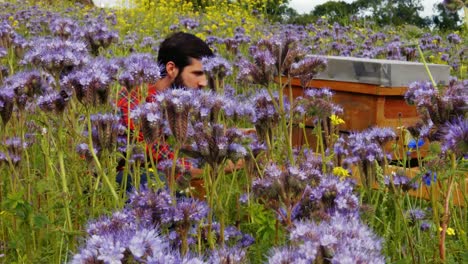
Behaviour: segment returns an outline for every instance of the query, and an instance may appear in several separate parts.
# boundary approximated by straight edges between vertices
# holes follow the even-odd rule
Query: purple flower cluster
[[[245,253],[244,248],[252,243],[250,236],[243,235],[235,228],[231,226],[226,227],[225,239],[233,242],[232,248],[226,247],[212,251],[207,250],[205,255],[195,254],[189,251],[184,254],[179,250],[180,240],[183,236],[190,236],[188,241],[195,242],[196,228],[205,218],[209,209],[206,203],[189,198],[180,198],[174,203],[169,193],[161,190],[154,191],[144,187],[139,191],[134,191],[126,208],[121,211],[114,212],[110,217],[103,217],[89,223],[86,230],[88,235],[85,245],[81,248],[78,254],[74,255],[71,263],[88,263],[92,261],[101,261],[105,263],[119,263],[127,259],[132,259],[139,263],[216,263],[220,260],[229,260],[238,261],[245,260]]]
[[[308,89],[304,91],[304,97],[296,97],[294,104],[294,112],[304,116],[309,119],[316,119],[325,120],[333,114],[341,114],[343,111],[341,107],[337,105],[332,102],[333,93],[330,89],[326,88],[319,89]]]
[[[92,138],[95,151],[101,154],[103,150],[114,151],[118,145],[119,137],[125,133],[125,127],[120,124],[120,117],[116,115],[110,114],[97,114],[91,116],[92,130]],[[85,130],[84,134],[87,136],[89,131]],[[82,148],[85,150],[85,147]]]
[[[180,25],[181,25],[186,28],[190,30],[197,28],[199,26],[199,22],[191,18],[184,18],[179,21]]]
[[[79,66],[86,64],[89,60],[89,56],[87,47],[85,43],[80,41],[63,40],[59,38],[49,38],[41,37],[33,40],[34,44],[30,50],[25,53],[24,62],[40,67],[56,77],[59,77],[62,72],[67,72]]]
[[[247,156],[247,151],[240,141],[243,135],[239,130],[234,128],[226,129],[220,124],[198,122],[193,125],[193,139],[192,150],[196,156],[202,159],[214,168],[216,168],[227,159],[229,159],[235,162],[238,160]]]
[[[257,91],[250,99],[252,103],[254,111],[252,117],[252,122],[255,126],[257,133],[258,138],[264,142],[269,136],[271,141],[272,129],[276,127],[279,121],[280,115],[276,107],[279,105],[279,98],[278,93],[274,92],[272,98],[266,89],[262,89]],[[289,111],[289,105],[287,101],[288,100],[284,100],[285,106],[285,112],[288,113]]]
[[[194,103],[193,97],[194,93],[193,91],[182,89],[169,89],[162,93],[158,93],[155,98],[156,101],[164,112],[168,121],[170,129],[172,134],[179,143],[184,143],[187,137],[189,116],[189,115],[196,105]]]
[[[394,186],[397,190],[400,189],[406,192],[407,191],[412,190],[416,190],[419,188],[419,184],[414,180],[416,179],[412,179],[404,175],[401,175],[397,173],[393,172],[390,176],[385,176],[384,179],[384,184],[389,188],[390,188],[392,191]]]
[[[216,57],[202,58],[203,69],[207,74],[210,78],[222,80],[227,76],[228,76],[232,74],[232,68],[231,64],[227,60],[222,57],[218,56],[214,56]]]
[[[303,197],[295,212],[294,219],[315,219],[322,220],[330,218],[333,215],[351,215],[358,216],[360,207],[358,198],[354,192],[354,181],[347,179],[343,181],[337,177],[329,175],[330,176],[322,176],[320,182],[315,186],[307,186],[303,193]]]
[[[134,119],[140,124],[141,130],[144,136],[144,138],[147,143],[151,143],[158,139],[162,134],[164,123],[163,114],[158,104],[154,102],[148,102],[138,107],[131,112],[130,118]]]
[[[0,116],[4,125],[6,125],[10,119],[13,113],[14,99],[14,93],[12,90],[6,89],[0,89]]]
[[[320,263],[327,259],[331,263],[386,263],[381,251],[382,249],[381,242],[372,231],[357,218],[355,217],[336,215],[329,220],[318,223],[309,221],[295,222],[295,226],[291,231],[289,238],[293,246],[278,248],[274,248],[268,257],[268,263]]]
[[[7,78],[4,82],[1,88],[5,94],[14,94],[13,99],[9,96],[5,96],[4,100],[10,98],[14,100],[18,109],[22,110],[25,109],[27,103],[31,103],[36,96],[43,94],[51,90],[51,80],[34,69],[33,71],[28,71],[20,72]]]
[[[468,80],[459,80],[452,78],[447,87],[439,89],[433,87],[431,83],[427,82],[417,82],[410,84],[405,96],[405,100],[410,104],[414,104],[424,123],[418,125],[419,127],[409,129],[414,136],[423,136],[429,138],[429,140],[436,141],[442,140],[442,136],[446,132],[446,128],[453,122],[459,125],[463,123],[453,120],[464,119],[467,113],[468,91]]]
[[[269,207],[276,211],[280,220],[290,226],[293,220],[317,218],[321,220],[326,219],[335,214],[352,215],[358,215],[359,203],[357,196],[353,193],[354,183],[349,180],[341,181],[338,177],[332,176],[324,176],[321,171],[322,163],[316,163],[312,158],[308,158],[301,162],[298,166],[285,165],[284,168],[280,168],[274,163],[270,164],[266,167],[262,176],[254,180],[252,184],[252,189],[256,197],[264,200]]]
[[[11,26],[7,21],[3,20],[0,24],[0,47],[7,48],[9,48],[12,44],[14,37],[14,36],[16,33]]]
[[[211,90],[198,90],[193,92],[193,99],[194,108],[193,115],[197,121],[204,121],[206,122],[218,120],[219,115],[221,112],[221,110],[227,110],[226,113],[230,113],[229,105],[230,101],[226,96],[223,96]]]
[[[240,59],[237,63],[239,70],[237,77],[238,80],[244,82],[252,82],[257,84],[266,85],[274,80],[272,78],[283,74],[288,75],[292,70],[297,76],[301,76],[305,78],[313,77],[321,64],[318,60],[304,59],[305,54],[305,50],[299,42],[300,36],[293,31],[286,31],[279,34],[275,35],[268,39],[262,39],[250,47],[249,52],[253,59],[253,63],[246,59]],[[303,60],[302,62],[297,62]]]
[[[421,231],[426,231],[430,229],[432,225],[428,220],[424,220],[428,218],[427,215],[426,211],[421,209],[411,209],[406,211],[406,215],[408,219],[411,226],[418,226]]]
[[[115,81],[117,73],[119,69],[117,65],[115,65],[113,61],[109,61],[101,57],[91,60],[89,63],[82,67],[73,71],[62,79],[61,82],[62,87],[72,90],[74,90],[78,100],[85,105],[90,105],[94,106],[98,105],[107,104],[110,91],[110,85]]]
[[[45,111],[43,112],[63,113],[70,99],[70,94],[68,94],[65,90],[61,90],[60,92],[53,90],[44,95],[40,96],[37,100],[37,104],[41,110]]]
[[[251,38],[249,36],[245,35],[245,29],[241,27],[237,27],[235,30],[236,33],[235,33],[234,37],[230,38],[225,38],[220,41],[220,42],[224,44],[227,51],[233,54],[238,54],[239,50],[239,46],[243,44],[247,44],[251,42]]]
[[[153,58],[151,54],[141,53],[137,53],[129,56],[121,60],[120,63],[122,67],[122,72],[118,75],[118,80],[120,84],[127,88],[128,92],[129,91],[134,88],[143,84],[150,84],[154,83],[161,78],[161,70],[160,66]]]
[[[334,144],[334,152],[342,158],[344,158],[344,163],[348,165],[368,163],[370,165],[376,161],[381,162],[390,154],[386,154],[383,148],[384,144],[396,138],[395,132],[388,128],[379,128],[375,127],[359,132],[351,133],[348,137],[340,139]]]
[[[50,22],[49,26],[51,33],[58,37],[62,39],[68,39],[72,37],[77,33],[78,25],[75,21],[69,18],[57,17]]]
[[[7,49],[0,46],[0,59],[4,57],[8,54],[8,50]]]
[[[268,83],[272,82],[273,78],[276,73],[274,72],[275,68],[275,60],[272,54],[268,51],[261,51],[259,52],[255,52],[253,56],[255,63],[253,63],[246,59],[241,59],[235,64],[239,70],[237,77],[236,76],[237,80],[243,83],[252,83],[264,85],[268,85]]]
[[[468,155],[468,119],[463,116],[458,116],[451,121],[446,123],[442,128],[443,134],[442,139],[442,151],[455,153],[458,156],[466,158]]]
[[[301,85],[304,89],[307,85],[317,74],[325,69],[327,65],[327,61],[325,58],[316,56],[307,56],[298,62],[292,63],[291,66],[290,75],[300,79]]]
[[[7,164],[11,163],[11,164],[16,166],[20,163],[22,156],[23,151],[27,148],[30,144],[27,142],[22,141],[20,138],[16,137],[9,137],[4,140],[3,145],[6,151],[4,152],[0,151],[0,165],[2,165],[2,163]]]
[[[448,39],[449,43],[454,44],[460,44],[462,41],[459,35],[455,33],[452,33],[447,36],[447,41]]]
[[[162,223],[165,224],[169,223],[179,227],[187,229],[193,224],[202,221],[208,214],[209,209],[206,203],[201,201],[188,198],[181,198],[177,200],[177,205],[174,207],[170,207],[163,213],[162,218]]]
[[[92,54],[97,55],[99,54],[99,49],[104,49],[108,47],[113,43],[117,43],[119,39],[119,34],[115,31],[110,31],[106,25],[106,24],[101,21],[97,19],[92,20],[88,20],[86,25],[82,28],[80,33],[90,46]]]

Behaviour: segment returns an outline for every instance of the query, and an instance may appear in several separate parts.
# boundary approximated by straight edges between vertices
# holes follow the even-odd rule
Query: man
[[[154,85],[158,91],[162,91],[170,87],[184,87],[194,89],[202,88],[207,86],[208,82],[207,78],[203,70],[203,66],[201,60],[204,57],[212,57],[213,53],[206,43],[197,37],[191,34],[180,32],[172,35],[162,42],[158,54],[158,63],[165,66],[162,73],[163,77]]]
[[[190,89],[200,89],[207,86],[208,80],[203,70],[203,66],[201,60],[204,57],[212,57],[214,54],[206,43],[202,40],[194,35],[187,33],[179,32],[173,34],[164,40],[161,44],[158,53],[158,63],[164,66],[161,73],[162,77],[154,84],[148,85],[148,95],[145,100],[148,102],[153,101],[154,95],[167,89],[184,87]],[[130,130],[134,129],[133,121],[128,122],[128,104],[130,100],[130,111],[136,107],[143,99],[140,90],[137,88],[132,90],[129,95],[126,89],[122,89],[117,105],[120,109],[122,116],[122,123],[126,126],[130,123]],[[164,142],[159,142],[150,146],[154,159],[158,161],[169,159],[173,159],[174,155],[170,146]],[[187,159],[179,159],[179,161],[192,176],[202,175],[202,170],[193,166]],[[120,165],[117,180],[119,183],[122,181],[123,167]],[[225,170],[228,172],[241,165],[235,166],[231,162]],[[141,183],[146,182],[146,175],[141,175]],[[126,185],[128,191],[132,186]],[[138,140],[142,140],[142,135],[140,135]]]

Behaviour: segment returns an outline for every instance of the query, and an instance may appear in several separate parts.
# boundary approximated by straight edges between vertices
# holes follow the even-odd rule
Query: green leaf
[[[43,228],[45,225],[49,224],[49,220],[48,219],[45,215],[40,214],[33,216],[33,227],[37,229]]]

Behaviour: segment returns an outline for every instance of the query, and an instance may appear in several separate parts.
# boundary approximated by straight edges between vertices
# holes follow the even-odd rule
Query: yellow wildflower
[[[341,178],[340,179],[340,180],[344,180],[344,178],[345,178],[349,176],[350,176],[349,172],[348,170],[343,168],[344,167],[336,167],[334,168],[333,169],[333,174]]]
[[[342,124],[343,124],[346,122],[338,116],[334,114],[333,113],[330,117],[332,125],[336,126]]]
[[[446,231],[446,234],[450,236],[454,236],[455,234],[455,230],[452,228],[448,227]],[[439,231],[442,231],[443,230],[442,227],[439,227]]]

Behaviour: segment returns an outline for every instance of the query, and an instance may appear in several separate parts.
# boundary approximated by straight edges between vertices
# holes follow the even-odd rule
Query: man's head
[[[207,80],[201,61],[202,57],[208,57],[213,56],[213,53],[206,43],[202,40],[194,35],[187,33],[179,32],[173,34],[167,38],[161,43],[158,54],[158,62],[165,66],[163,74],[172,81],[173,86],[179,87],[196,88],[201,88],[207,85]]]

